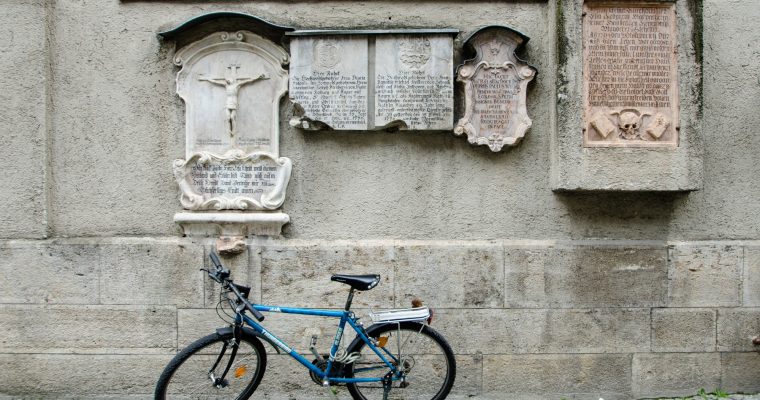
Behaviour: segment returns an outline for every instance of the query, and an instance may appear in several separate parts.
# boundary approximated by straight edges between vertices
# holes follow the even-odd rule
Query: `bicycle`
[[[154,397],[159,400],[170,398],[226,398],[247,399],[252,395],[262,380],[267,365],[267,355],[262,341],[272,346],[277,353],[284,352],[308,369],[311,380],[323,387],[345,385],[353,398],[362,400],[379,399],[427,399],[436,400],[445,399],[453,386],[456,374],[456,363],[451,347],[441,335],[430,327],[431,311],[426,307],[371,312],[370,316],[374,323],[366,329],[350,308],[355,292],[371,290],[380,283],[380,275],[332,275],[331,280],[351,286],[344,310],[285,307],[253,304],[249,302],[250,288],[233,282],[228,271],[213,251],[210,256],[214,269],[203,269],[211,279],[222,285],[218,310],[227,305],[234,314],[232,324],[196,341],[181,351],[170,361],[158,379]],[[265,318],[262,312],[273,312],[340,319],[328,354],[320,354],[316,349],[316,337],[312,335],[310,350],[315,359],[310,361],[260,324]],[[357,337],[344,349],[340,349],[346,323],[355,331]],[[247,315],[249,311],[257,321]]]

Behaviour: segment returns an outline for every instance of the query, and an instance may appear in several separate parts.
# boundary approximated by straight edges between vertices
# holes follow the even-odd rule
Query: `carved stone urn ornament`
[[[279,156],[279,105],[288,88],[288,54],[283,48],[271,41],[250,31],[215,32],[183,46],[175,54],[174,63],[181,68],[176,77],[177,93],[186,103],[186,158],[173,161],[173,172],[180,190],[180,203],[187,211],[175,214],[175,221],[181,225],[186,234],[207,236],[218,235],[217,249],[222,252],[235,253],[245,249],[244,237],[248,235],[279,235],[282,226],[289,221],[288,215],[278,211],[283,203],[292,168],[291,159]]]
[[[473,33],[465,42],[465,46],[476,55],[457,68],[457,81],[464,85],[465,106],[464,115],[457,123],[454,129],[456,135],[466,134],[470,144],[487,145],[494,153],[502,150],[503,146],[514,146],[521,140],[532,123],[527,113],[526,102],[527,84],[537,75],[537,70],[521,60],[515,55],[515,51],[529,41],[528,37],[510,28],[501,26],[489,26]]]

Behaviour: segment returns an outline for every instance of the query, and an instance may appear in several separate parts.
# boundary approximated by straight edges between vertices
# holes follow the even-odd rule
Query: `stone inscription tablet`
[[[585,110],[584,145],[588,147],[651,147],[674,147],[678,145],[678,91],[676,55],[676,43],[677,35],[674,3],[634,2],[587,2],[584,6],[583,30],[584,58],[584,92]]]
[[[520,142],[532,124],[527,112],[527,85],[536,76],[537,70],[515,56],[515,51],[529,41],[527,37],[507,27],[499,26],[491,26],[475,32],[466,42],[466,46],[475,51],[475,57],[466,61],[457,69],[457,79],[463,86],[465,98],[464,116],[458,121],[454,131],[456,135],[466,134],[470,144],[486,145],[494,152],[500,151],[506,146],[513,146]]]
[[[181,202],[185,208],[196,210],[222,209],[259,210],[278,208],[284,199],[285,191],[291,172],[291,161],[286,157],[275,158],[266,153],[238,154],[227,154],[224,158],[208,153],[198,153],[186,161],[182,160],[175,161],[174,170],[175,177],[182,191]]]
[[[300,107],[299,115],[290,120],[292,126],[305,129],[365,130],[380,129],[390,127],[413,130],[450,130],[453,125],[453,35],[456,31],[445,30],[440,32],[380,31],[297,31],[290,34],[292,57],[290,88],[290,99]]]
[[[375,127],[382,127],[398,121],[411,130],[447,130],[452,128],[453,120],[453,50],[452,38],[448,36],[427,36],[395,35],[393,36],[380,36],[376,39],[375,72]]]
[[[304,109],[305,115],[311,119],[326,124],[334,129],[349,130],[362,130],[367,128],[367,98],[368,94],[367,41],[364,37],[358,38],[350,36],[299,37],[292,45],[293,61],[291,68],[290,98]]]

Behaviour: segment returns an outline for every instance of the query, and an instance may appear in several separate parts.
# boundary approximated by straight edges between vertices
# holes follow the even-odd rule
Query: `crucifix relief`
[[[197,79],[200,81],[206,81],[224,87],[226,92],[226,101],[225,105],[227,132],[234,140],[234,136],[237,130],[237,123],[236,123],[238,104],[238,96],[240,88],[245,85],[251,83],[264,79],[269,79],[265,74],[261,74],[258,78],[237,77],[237,71],[241,65],[231,64],[227,67],[226,77],[222,78],[210,78],[201,76]]]

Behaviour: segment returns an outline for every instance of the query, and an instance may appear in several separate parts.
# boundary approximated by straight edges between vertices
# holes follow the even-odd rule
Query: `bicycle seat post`
[[[349,311],[351,306],[354,295],[355,288],[354,290],[353,286],[350,290],[346,303],[345,308],[346,311]]]

